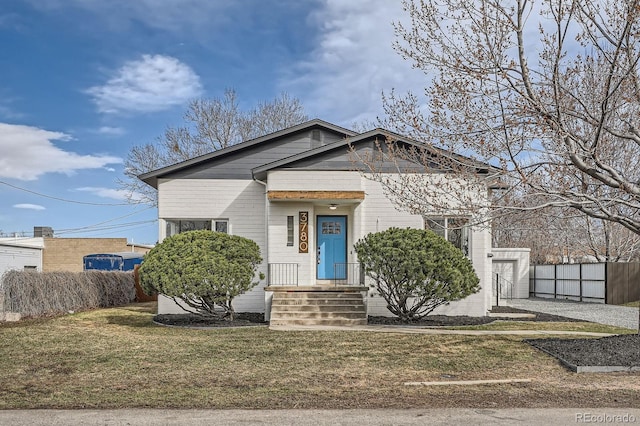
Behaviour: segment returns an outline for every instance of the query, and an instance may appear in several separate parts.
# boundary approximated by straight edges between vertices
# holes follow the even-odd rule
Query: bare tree
[[[392,92],[384,97],[387,127],[424,143],[425,150],[413,159],[424,168],[445,170],[462,177],[452,185],[439,187],[451,197],[469,197],[469,191],[493,183],[490,169],[484,174],[474,165],[460,163],[438,151],[461,153],[474,162],[490,164],[502,170],[502,179],[510,189],[493,198],[488,205],[469,205],[462,198],[458,204],[483,213],[484,219],[498,217],[513,210],[524,211],[553,206],[572,208],[593,218],[616,223],[640,235],[640,80],[638,70],[640,55],[640,0],[551,0],[536,2],[525,0],[423,0],[403,2],[411,21],[409,25],[396,24],[396,51],[427,75],[426,102],[414,94],[400,95]],[[425,210],[440,208],[411,173],[405,173],[401,184],[388,186],[389,191],[400,190],[410,209],[419,201]]]
[[[130,151],[125,162],[125,180],[119,180],[120,187],[130,194],[130,201],[154,205],[158,202],[156,190],[137,179],[138,175],[215,151],[304,122],[308,119],[299,100],[284,93],[270,101],[260,103],[258,106],[248,111],[241,110],[238,104],[236,91],[227,88],[222,98],[192,100],[184,115],[185,126],[177,127],[167,127],[163,135],[153,143],[135,146]]]
[[[568,208],[545,208],[534,212],[524,211],[498,217],[492,223],[492,242],[494,247],[527,247],[531,249],[530,260],[533,264],[587,262],[625,262],[638,260],[640,253],[640,235],[614,222],[595,219]]]

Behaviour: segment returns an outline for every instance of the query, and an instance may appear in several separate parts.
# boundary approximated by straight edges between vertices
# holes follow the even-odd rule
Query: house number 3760
[[[299,253],[308,253],[308,212],[299,212]]]

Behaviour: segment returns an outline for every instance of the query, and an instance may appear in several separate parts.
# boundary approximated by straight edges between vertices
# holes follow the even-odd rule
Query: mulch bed
[[[260,313],[235,313],[233,322],[227,319],[219,319],[207,317],[203,317],[191,314],[164,314],[154,316],[153,321],[164,325],[190,327],[238,327],[245,326],[268,325],[264,318],[264,314]]]
[[[166,325],[192,327],[234,327],[264,325],[269,324],[264,319],[264,313],[236,313],[233,320],[202,317],[190,314],[169,314],[157,315],[152,319],[158,323]],[[405,323],[396,317],[368,316],[368,323],[372,325],[387,325],[433,327],[469,326],[487,324],[502,318],[496,317],[480,317],[458,316],[430,315],[417,321]],[[581,322],[581,320],[540,313],[535,313],[535,318],[504,318],[515,321],[569,322]],[[491,313],[532,313],[527,311],[508,307],[494,307]]]
[[[407,323],[403,323],[398,317],[368,316],[368,324],[383,325],[421,326],[419,327],[438,326],[444,327],[461,326],[468,326],[488,324],[497,320],[506,319],[510,321],[541,322],[585,322],[582,320],[541,313],[531,312],[519,309],[508,307],[493,307],[491,313],[496,314],[505,313],[515,313],[534,314],[535,316],[531,318],[521,318],[479,317],[457,316],[430,315],[417,321]]]
[[[635,334],[619,335],[594,339],[559,339],[555,338],[543,339],[528,339],[523,341],[535,347],[543,350],[576,366],[607,366],[640,367],[640,335]]]

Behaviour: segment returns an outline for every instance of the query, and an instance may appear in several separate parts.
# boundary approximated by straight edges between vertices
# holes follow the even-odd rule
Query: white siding
[[[22,270],[26,267],[36,267],[37,271],[42,271],[42,250],[37,248],[22,247],[7,245],[0,245],[0,278],[4,272],[10,270]]]
[[[530,249],[526,248],[492,248],[493,255],[492,262],[492,279],[495,274],[497,269],[502,262],[512,262],[514,265],[512,277],[504,277],[514,284],[511,296],[514,298],[529,298],[529,272],[530,268],[529,263],[530,253]]]
[[[423,228],[423,218],[395,208],[392,202],[385,196],[381,184],[367,179],[354,172],[314,171],[269,171],[268,178],[268,190],[283,190],[296,191],[315,190],[342,191],[365,190],[365,198],[361,203],[351,200],[339,205],[336,210],[330,210],[328,200],[316,200],[312,202],[290,201],[266,201],[264,186],[251,180],[214,180],[198,179],[160,180],[159,185],[159,195],[160,239],[165,237],[165,219],[229,219],[230,233],[252,239],[259,245],[264,259],[260,269],[266,275],[268,263],[299,263],[299,285],[314,285],[316,276],[316,216],[321,215],[347,215],[347,241],[348,262],[357,262],[352,245],[368,233],[380,231],[393,227]],[[491,261],[487,256],[490,250],[490,238],[488,228],[476,228],[471,231],[471,258],[482,287],[480,292],[465,299],[440,308],[435,313],[439,314],[485,316],[491,305]],[[234,301],[236,311],[264,312],[265,308],[264,280],[259,286]],[[309,253],[299,253],[299,211],[307,211],[309,215]],[[367,299],[369,315],[390,315],[385,303],[380,297]],[[159,298],[159,313],[181,312],[171,300]],[[294,216],[294,246],[287,246],[286,216]],[[268,215],[268,238],[265,228]]]
[[[487,255],[490,250],[490,239],[489,230],[485,227],[474,227],[471,233],[471,259],[475,270],[480,280],[481,291],[464,299],[436,309],[433,314],[452,315],[485,316],[490,308],[491,288],[491,263]],[[363,184],[366,194],[365,200],[355,211],[361,210],[360,214],[361,228],[359,232],[363,236],[371,232],[382,231],[391,227],[406,227],[424,229],[423,217],[416,215],[412,215],[404,211],[397,210],[392,203],[384,194],[381,184],[363,178]],[[369,297],[368,304],[368,315],[392,316],[386,307],[386,302],[380,297]]]
[[[320,171],[288,170],[276,170],[268,172],[268,190],[301,191],[362,191],[360,173],[353,171]]]
[[[327,205],[314,203],[288,202],[271,202],[269,212],[269,263],[297,263],[299,267],[299,285],[316,285],[316,254],[317,246],[316,241],[317,237],[316,220],[317,216],[347,216],[347,262],[357,262],[356,257],[353,251],[353,244],[362,236],[354,231],[354,206],[350,204],[338,206],[337,210],[330,210]],[[309,213],[308,233],[309,237],[309,248],[308,253],[299,253],[298,243],[299,239],[299,219],[298,212],[305,211]],[[287,215],[294,216],[294,246],[289,248],[286,244],[286,219]]]
[[[294,263],[298,264],[298,281],[300,285],[315,285],[315,209],[313,203],[293,202],[271,202],[269,206],[269,263]],[[299,211],[308,212],[308,253],[299,253]],[[287,246],[287,235],[286,216],[294,216],[294,246]]]
[[[259,245],[263,259],[259,271],[267,275],[267,259],[265,223],[265,186],[251,180],[211,179],[187,179],[167,180],[159,180],[158,210],[160,221],[160,239],[165,238],[165,225],[167,219],[229,219],[229,233],[253,240]],[[251,291],[237,297],[233,302],[234,309],[239,312],[264,312],[264,293],[265,279]],[[158,313],[173,313],[171,309],[181,310],[170,300],[159,301]]]

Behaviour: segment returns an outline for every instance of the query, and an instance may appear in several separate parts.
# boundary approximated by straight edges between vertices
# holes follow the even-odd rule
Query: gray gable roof
[[[378,142],[383,142],[389,139],[407,146],[425,150],[425,145],[389,131],[379,128],[360,134],[354,132],[318,119],[314,119],[305,123],[248,141],[205,155],[140,175],[139,179],[156,188],[158,178],[227,179],[265,179],[268,171],[279,168],[314,170],[355,170],[356,166],[352,162],[349,152],[351,148],[357,150],[375,150]],[[474,167],[477,173],[498,172],[499,170],[487,164],[477,162],[466,157],[437,149],[439,155],[444,155],[461,161]],[[309,132],[313,130],[319,130],[324,133],[325,144],[315,147]],[[395,171],[394,165],[388,164],[389,171]]]
[[[368,149],[377,150],[379,145],[388,140],[421,150],[426,149],[432,151],[436,149],[381,128],[373,130],[333,143],[299,153],[295,155],[259,166],[252,169],[254,177],[261,180],[265,178],[268,171],[279,168],[318,170],[355,170],[359,169],[349,153],[352,149],[357,152]],[[476,173],[498,172],[497,168],[460,155],[437,149],[437,153],[475,168]],[[397,172],[397,165],[387,160],[386,164],[381,164],[382,171]],[[407,169],[416,168],[415,164],[404,161]],[[434,170],[439,170],[438,164],[434,164]],[[399,160],[401,166],[403,161]]]
[[[330,141],[343,139],[358,134],[352,131],[318,119],[314,119],[304,123],[247,141],[201,156],[139,175],[138,178],[156,189],[158,179],[166,177],[206,177],[202,170],[213,167],[227,168],[227,172],[214,177],[225,178],[251,178],[251,169],[256,166],[295,154],[310,149],[309,140],[305,142],[299,140],[302,133],[318,129],[323,132]],[[253,157],[239,164],[233,164],[243,157]],[[261,159],[259,154],[272,151]]]

